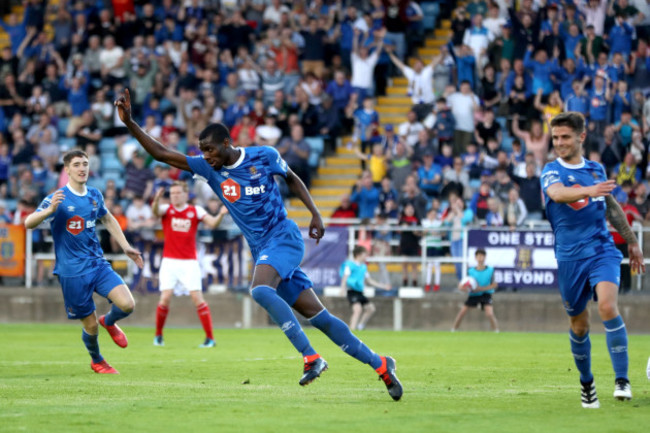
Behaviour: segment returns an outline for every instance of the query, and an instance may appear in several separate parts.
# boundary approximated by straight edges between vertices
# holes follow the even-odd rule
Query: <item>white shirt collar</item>
[[[238,159],[233,165],[229,166],[224,165],[225,168],[228,169],[232,169],[236,168],[241,165],[245,157],[245,148],[241,147],[236,148],[240,150],[240,155]]]
[[[68,182],[66,185],[69,190],[74,194],[81,197],[87,195],[88,191],[86,186],[84,183],[83,188],[83,193],[80,193],[75,190],[71,187],[70,183]]]
[[[581,162],[577,164],[571,164],[563,160],[562,158],[558,157],[557,160],[559,164],[566,168],[571,169],[579,169],[584,167],[585,165],[585,161],[584,157],[581,158]]]

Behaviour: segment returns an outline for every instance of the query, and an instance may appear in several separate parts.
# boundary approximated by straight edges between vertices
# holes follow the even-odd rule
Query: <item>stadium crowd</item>
[[[621,187],[614,193],[632,220],[649,221],[647,153],[650,134],[650,5],[644,0],[515,0],[441,2],[441,18],[450,14],[452,36],[433,59],[413,58],[425,38],[423,6],[433,3],[404,0],[341,1],[219,0],[152,1],[122,0],[23,0],[24,15],[6,14],[0,23],[11,43],[0,51],[0,222],[20,222],[46,195],[67,182],[60,162],[64,151],[78,146],[90,154],[91,184],[103,190],[107,204],[126,230],[152,237],[154,220],[148,203],[157,190],[180,178],[192,183],[193,200],[216,215],[220,207],[208,186],[177,170],[152,162],[128,135],[111,102],[126,86],[131,90],[134,114],[145,130],[167,146],[191,155],[198,153],[197,134],[210,122],[225,122],[237,146],[275,145],[290,167],[309,185],[322,153],[334,152],[337,146],[352,146],[367,169],[331,217],[399,219],[400,224],[460,228],[476,221],[489,226],[518,226],[545,218],[539,178],[544,163],[554,158],[547,121],[562,111],[579,111],[588,119],[586,158],[600,161]],[[413,106],[401,124],[386,124],[376,110],[376,97],[385,95],[392,76],[405,75]],[[462,239],[452,230],[450,251],[456,255]],[[403,252],[417,248],[417,241],[402,235]]]

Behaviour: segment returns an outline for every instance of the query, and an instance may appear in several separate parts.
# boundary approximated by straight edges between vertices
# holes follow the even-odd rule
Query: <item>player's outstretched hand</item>
[[[51,202],[49,209],[50,209],[53,214],[57,209],[58,207],[65,197],[63,190],[59,189],[54,193],[52,197]]]
[[[645,273],[645,267],[643,254],[637,242],[634,244],[628,244],[629,262],[630,268],[635,272],[639,274]]]
[[[318,244],[320,240],[323,236],[325,231],[322,219],[319,215],[314,215],[310,223],[309,232],[310,238],[315,239],[317,244]]]
[[[141,252],[137,250],[130,246],[124,250],[124,252],[138,267],[138,268],[142,269],[144,264]]]
[[[616,181],[614,180],[609,180],[596,184],[591,187],[590,197],[601,197],[609,195],[617,186]]]
[[[124,94],[120,96],[115,100],[114,104],[117,108],[119,116],[123,123],[127,124],[126,123],[131,120],[131,110],[130,93],[128,89],[124,89]]]

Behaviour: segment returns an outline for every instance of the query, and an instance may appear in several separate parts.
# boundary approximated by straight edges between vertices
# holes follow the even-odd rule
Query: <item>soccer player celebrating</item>
[[[202,222],[211,228],[217,228],[226,212],[224,206],[218,216],[211,216],[200,206],[188,205],[188,185],[182,181],[176,181],[169,187],[170,204],[160,204],[160,199],[164,192],[164,188],[160,188],[154,197],[152,208],[154,215],[162,218],[162,224],[165,241],[163,251],[163,256],[159,272],[159,289],[161,293],[156,313],[156,333],[154,339],[154,346],[163,346],[163,327],[169,311],[170,302],[175,289],[180,285],[180,294],[188,292],[197,309],[197,313],[206,335],[205,342],[198,347],[206,348],[215,346],[212,328],[212,322],[210,310],[202,295],[201,271],[197,257],[196,246],[196,236],[199,223]]]
[[[298,351],[303,355],[304,371],[299,383],[304,386],[316,379],[328,366],[327,362],[314,350],[291,309],[292,306],[348,354],[376,370],[387,387],[389,393],[395,401],[402,397],[402,387],[395,373],[395,362],[392,358],[377,355],[355,336],[344,322],[329,313],[312,290],[312,283],[299,266],[304,254],[304,243],[298,226],[289,219],[273,175],[284,176],[291,192],[301,199],[312,215],[308,235],[318,242],[324,234],[322,218],[304,184],[287,165],[274,147],[260,146],[244,148],[234,147],[228,129],[222,124],[210,124],[199,135],[199,147],[204,155],[193,157],[187,156],[163,146],[140,128],[131,118],[130,93],[126,90],[115,102],[119,116],[131,133],[153,158],[204,178],[220,198],[247,239],[255,264],[250,292],[254,300],[265,309]]]
[[[617,300],[622,254],[617,250],[607,229],[606,219],[627,242],[631,269],[641,272],[645,271],[644,259],[636,238],[627,222],[626,215],[610,193],[616,185],[614,180],[608,180],[601,164],[584,159],[582,145],[586,137],[584,117],[580,113],[568,112],[557,115],[551,122],[552,139],[558,158],[545,166],[541,178],[541,184],[545,197],[547,215],[555,235],[555,252],[558,263],[558,282],[564,306],[570,318],[570,343],[576,366],[579,371],[582,388],[582,406],[586,408],[599,408],[599,404],[591,368],[591,345],[589,337],[589,314],[586,306],[592,295],[598,302],[598,311],[606,331],[606,342],[615,374],[614,398],[621,400],[630,400],[632,396],[628,375],[628,342],[625,325],[618,309]]]
[[[117,370],[107,363],[100,353],[98,342],[98,322],[107,330],[116,344],[124,349],[128,343],[126,336],[114,322],[130,315],[134,308],[135,303],[130,291],[122,279],[104,258],[95,229],[97,220],[101,221],[129,258],[142,268],[143,262],[140,252],[130,246],[121,229],[118,222],[106,208],[100,191],[86,185],[89,173],[89,160],[87,154],[80,150],[73,150],[63,155],[64,168],[69,178],[68,184],[45,198],[37,209],[25,219],[25,226],[32,230],[45,221],[50,223],[54,242],[56,262],[54,272],[58,277],[61,284],[68,318],[81,320],[83,328],[82,339],[92,359],[91,368],[98,374],[118,374]],[[94,291],[106,298],[113,304],[109,313],[97,319],[93,297]]]

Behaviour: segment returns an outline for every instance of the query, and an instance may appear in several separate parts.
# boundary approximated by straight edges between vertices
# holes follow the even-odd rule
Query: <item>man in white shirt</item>
[[[115,40],[113,36],[106,36],[104,40],[104,48],[100,51],[99,59],[101,66],[101,74],[103,79],[108,81],[108,85],[112,85],[122,80],[126,74],[123,67],[124,55],[124,51],[122,47],[116,45]]]
[[[417,116],[414,110],[412,110],[407,113],[407,121],[400,124],[398,132],[401,139],[412,148],[418,141],[420,132],[425,130],[424,125],[418,121]]]
[[[507,21],[500,13],[500,9],[498,4],[493,3],[489,6],[488,17],[483,20],[483,25],[489,32],[491,36],[490,40],[494,40],[502,35],[502,27]]]
[[[493,36],[483,24],[483,19],[482,15],[478,14],[472,18],[472,26],[465,30],[462,44],[470,46],[476,60],[477,68],[478,66],[481,70],[488,61],[487,54],[487,49],[490,43],[493,39]]]
[[[425,66],[421,59],[417,58],[412,68],[404,65],[388,46],[386,50],[395,66],[400,69],[408,81],[408,94],[411,98],[413,103],[416,107],[414,108],[419,119],[424,118],[432,109],[435,98],[433,87],[433,83],[434,67],[441,58],[435,56],[429,64]]]
[[[270,4],[265,8],[263,16],[263,23],[267,26],[274,24],[275,25],[280,25],[283,12],[284,13],[290,13],[290,9],[285,5],[281,4],[280,0],[272,0]]]
[[[454,155],[457,156],[466,152],[467,145],[471,142],[474,130],[474,112],[479,106],[480,100],[472,91],[469,81],[465,80],[460,84],[460,92],[456,92],[450,95],[447,99],[448,104],[451,108],[455,120],[454,143]]]
[[[352,74],[351,84],[354,89],[359,95],[358,101],[362,101],[367,96],[372,96],[374,69],[379,58],[380,53],[383,47],[383,39],[386,32],[384,28],[376,34],[379,40],[376,50],[370,55],[367,47],[363,46],[359,47],[359,40],[360,30],[354,29],[353,50],[351,54]]]

